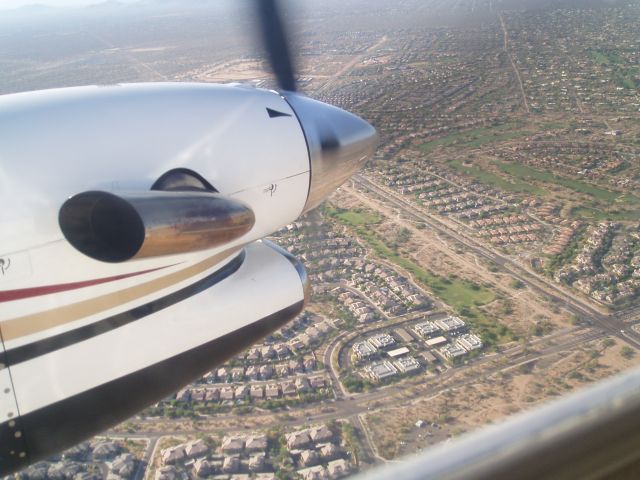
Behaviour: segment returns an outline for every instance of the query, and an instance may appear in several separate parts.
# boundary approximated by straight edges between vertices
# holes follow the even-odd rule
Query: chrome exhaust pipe
[[[87,191],[69,198],[62,206],[59,213],[59,224],[63,234],[70,244],[82,253],[94,259],[105,262],[116,263],[133,259],[193,252],[208,249],[233,241],[250,231],[255,222],[255,216],[250,208],[239,202],[215,193],[193,192],[149,192],[120,195],[102,191]]]

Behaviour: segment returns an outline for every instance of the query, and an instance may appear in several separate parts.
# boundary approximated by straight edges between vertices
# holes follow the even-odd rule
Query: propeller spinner
[[[311,178],[309,194],[304,210],[305,212],[317,206],[339,186],[361,167],[373,153],[378,142],[378,136],[375,130],[368,122],[344,110],[312,99],[297,92],[296,77],[287,33],[281,18],[279,5],[276,0],[255,0],[263,42],[270,65],[277,80],[281,94],[295,112],[304,132],[309,151],[311,166]]]

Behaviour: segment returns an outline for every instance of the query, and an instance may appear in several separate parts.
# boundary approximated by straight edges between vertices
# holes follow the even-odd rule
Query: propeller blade
[[[277,79],[279,86],[282,90],[296,92],[296,85],[293,62],[291,57],[287,34],[280,15],[278,4],[276,0],[255,0],[261,29],[263,42],[268,56],[271,67]]]

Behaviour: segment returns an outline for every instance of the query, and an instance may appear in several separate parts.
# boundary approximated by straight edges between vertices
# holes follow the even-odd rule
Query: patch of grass
[[[626,89],[634,90],[637,88],[636,81],[633,74],[629,71],[617,71],[613,73],[613,80],[617,85]]]
[[[607,190],[585,182],[559,176],[550,171],[544,170],[538,170],[525,165],[512,163],[500,162],[495,162],[501,172],[508,174],[522,181],[536,180],[544,183],[555,184],[592,197],[596,199],[609,204],[619,200],[629,203],[635,203],[640,202],[640,198],[633,195],[626,195],[620,192]]]
[[[341,379],[343,384],[348,391],[357,393],[362,392],[366,390],[368,391],[372,388],[373,384],[367,380],[360,377],[350,372],[346,376]]]
[[[457,146],[469,148],[478,148],[485,144],[498,142],[526,136],[531,134],[531,132],[517,129],[520,125],[514,121],[497,126],[480,128],[460,132],[456,132],[446,136],[426,142],[419,147],[423,152],[428,153],[437,147],[442,146],[446,147],[453,146]]]
[[[453,168],[460,173],[469,176],[473,177],[480,182],[503,190],[518,193],[541,195],[548,193],[536,186],[526,182],[516,180],[510,181],[500,176],[486,170],[475,165],[466,166],[459,160],[451,160],[447,162],[449,166]]]
[[[434,61],[439,64],[444,65],[460,62],[458,55],[453,54],[447,57],[439,57]],[[428,63],[427,62],[427,66],[432,72],[433,68],[432,65]]]
[[[584,220],[609,221],[640,221],[640,210],[625,210],[627,211],[615,210],[608,211],[586,207],[575,207],[571,209],[570,214],[573,217]]]
[[[351,210],[337,209],[335,214],[342,222],[354,227],[375,224],[382,222],[382,217],[372,212],[367,212],[360,210]]]
[[[567,124],[562,122],[544,122],[539,126],[544,130],[555,130],[567,128]]]
[[[612,52],[599,50],[593,50],[589,52],[592,59],[597,63],[603,66],[610,67],[613,71],[611,75],[612,78],[615,83],[622,88],[634,90],[638,87],[635,78],[638,74],[638,67],[634,66],[629,66],[625,60],[617,54]]]
[[[627,161],[623,161],[617,166],[608,170],[607,172],[611,174],[615,174],[620,173],[630,168],[631,164]]]
[[[416,282],[420,283],[432,292],[445,303],[453,308],[461,315],[467,318],[483,339],[484,343],[490,346],[502,341],[511,340],[509,329],[492,319],[488,319],[480,307],[496,300],[495,292],[486,287],[471,281],[455,277],[445,277],[434,273],[418,265],[408,258],[401,256],[388,245],[376,232],[361,225],[355,226],[344,219],[337,209],[328,206],[325,211],[329,216],[354,229],[358,237],[364,242],[380,257],[391,262],[410,273]]]
[[[471,308],[489,303],[495,299],[495,295],[492,291],[467,280],[459,279],[452,279],[437,275],[417,265],[412,261],[397,254],[375,233],[363,228],[357,228],[356,233],[380,256],[392,262],[411,273],[416,280],[430,289],[446,303],[456,309]]]
[[[346,446],[348,451],[350,452],[357,469],[359,466],[359,462],[361,455],[361,451],[359,437],[357,430],[350,423],[344,422],[342,425],[342,437]]]
[[[622,62],[619,56],[610,52],[607,52],[599,50],[590,50],[589,54],[593,60],[597,63],[601,65],[606,65],[608,66],[614,64],[618,64]]]

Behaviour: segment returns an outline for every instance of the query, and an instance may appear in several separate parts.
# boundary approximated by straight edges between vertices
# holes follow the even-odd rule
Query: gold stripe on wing
[[[83,301],[45,311],[0,322],[0,329],[4,341],[12,340],[81,319],[111,309],[172,286],[199,274],[216,265],[225,259],[240,251],[242,247],[233,247],[189,267],[162,277],[128,288]]]

